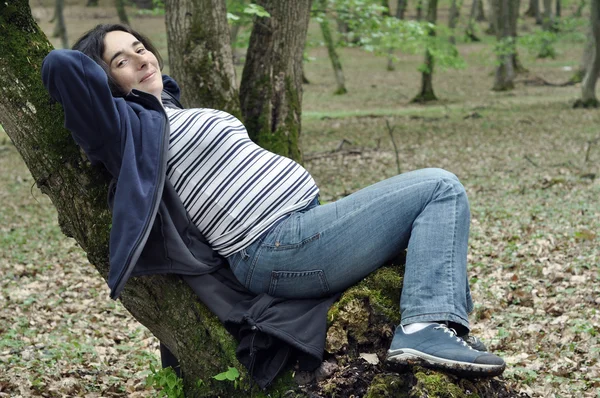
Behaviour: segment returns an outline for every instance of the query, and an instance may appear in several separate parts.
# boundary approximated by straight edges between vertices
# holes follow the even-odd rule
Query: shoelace
[[[453,328],[449,328],[448,326],[444,324],[440,324],[440,325],[435,327],[434,329],[441,329],[445,333],[452,335],[450,336],[456,338],[456,341],[460,343],[464,346],[471,350],[475,350],[462,339],[457,336],[457,332]]]

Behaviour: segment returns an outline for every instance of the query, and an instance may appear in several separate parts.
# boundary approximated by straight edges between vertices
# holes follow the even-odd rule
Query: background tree
[[[479,17],[482,16],[483,20],[485,20],[485,16],[483,14],[483,4],[482,0],[473,0],[471,4],[470,12],[465,32],[465,36],[467,40],[475,42],[481,41],[477,35],[476,31],[477,27],[475,22],[480,21]]]
[[[243,118],[251,139],[264,148],[291,158],[300,162],[301,155],[298,142],[301,129],[301,113],[303,54],[310,16],[311,0],[290,0],[286,1],[268,0],[261,0],[256,2],[269,13],[270,17],[256,17],[251,35],[240,88],[240,101]]]
[[[434,57],[429,47],[425,52],[424,64],[422,67],[421,88],[419,93],[413,100],[413,102],[427,102],[437,100],[433,88],[433,83]],[[427,0],[427,21],[430,25],[428,28],[428,35],[430,38],[434,38],[436,34],[435,28],[435,24],[437,20],[437,8],[438,0]]]
[[[454,32],[459,19],[460,13],[460,9],[462,8],[463,0],[451,0],[451,4],[449,14],[449,21],[448,25],[450,30],[450,35],[449,39],[452,44],[456,44]]]
[[[86,7],[97,7],[98,5],[98,0],[87,0],[86,5]]]
[[[65,20],[64,19],[64,0],[55,0],[55,11],[53,19],[52,19],[55,23],[55,27],[53,33],[53,37],[61,37],[62,48],[69,48],[68,38]]]
[[[342,67],[338,53],[337,53],[329,24],[328,16],[327,12],[329,8],[329,4],[328,0],[318,0],[316,4],[318,5],[320,14],[318,18],[319,24],[332,66],[334,73],[337,86],[334,94],[339,95],[348,93],[345,85],[345,80]]]
[[[188,107],[205,107],[224,110],[239,117],[241,116],[237,86],[233,62],[230,31],[227,19],[225,0],[173,0],[166,2],[165,7],[170,69],[172,75],[180,85],[182,90],[182,102]]]
[[[115,4],[117,11],[118,16],[121,23],[129,25],[129,20],[126,12],[125,5],[125,0],[115,0]]]
[[[598,102],[595,91],[598,75],[600,72],[600,0],[592,0],[591,5],[590,19],[591,31],[591,37],[593,45],[592,50],[593,56],[590,56],[588,60],[589,63],[586,67],[585,76],[582,83],[582,92],[581,99],[575,102],[575,107],[598,107]]]
[[[516,46],[516,42],[513,31],[513,26],[516,26],[516,21],[518,14],[518,0],[492,0],[494,28],[496,32],[497,43],[496,50],[498,59],[493,90],[498,91],[502,91],[509,90],[514,88]]]

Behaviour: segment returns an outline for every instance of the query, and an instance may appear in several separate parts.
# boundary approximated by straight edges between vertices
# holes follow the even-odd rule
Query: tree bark
[[[479,22],[487,21],[485,16],[483,0],[476,0],[477,2],[477,7],[475,19]]]
[[[115,5],[117,10],[118,18],[119,16],[119,21],[124,24],[129,25],[129,20],[126,12],[125,5],[125,0],[115,0]]]
[[[67,33],[66,25],[64,17],[64,0],[56,0],[55,5],[55,14],[53,19],[55,20],[55,27],[53,33],[53,37],[61,37],[61,43],[63,48],[69,48],[68,38]]]
[[[590,20],[593,55],[589,59],[590,64],[586,65],[586,72],[582,84],[582,98],[575,103],[575,107],[598,107],[598,102],[595,91],[598,75],[600,72],[600,0],[592,0],[591,7]]]
[[[242,112],[247,130],[254,141],[264,148],[298,161],[301,160],[299,141],[301,129],[301,113],[303,54],[310,15],[311,0],[262,0],[256,2],[268,11],[271,17],[260,18],[256,17],[252,31],[240,89],[240,99]]]
[[[345,86],[345,78],[339,56],[335,48],[335,44],[333,40],[326,11],[327,7],[327,0],[319,0],[319,5],[323,11],[321,22],[319,23],[321,30],[328,52],[329,58],[330,58],[336,81],[337,87],[334,94],[339,95],[346,94],[347,90]]]
[[[422,73],[421,86],[420,93],[411,101],[421,103],[438,100],[434,92],[432,79],[434,68],[434,58],[430,51],[426,49],[425,54],[424,65],[425,67]],[[427,7],[427,21],[432,24],[435,24],[437,20],[437,6],[438,0],[428,0]],[[431,28],[428,33],[430,37],[434,37],[436,34],[434,28]]]
[[[458,0],[458,5],[456,0],[451,0],[451,4],[449,14],[449,28],[451,32],[450,35],[449,40],[452,44],[456,44],[455,34],[454,33],[460,14],[460,9],[462,6],[462,0]]]
[[[408,0],[398,0],[397,3],[396,11],[395,15],[397,19],[403,20],[405,17],[405,13],[407,6]]]
[[[471,6],[470,13],[465,34],[467,40],[474,42],[479,42],[480,40],[476,34],[476,23],[475,25],[476,17],[478,12],[479,4],[481,4],[481,0],[473,0]]]
[[[561,18],[562,8],[561,0],[556,0],[556,9],[555,14],[557,18]]]
[[[180,85],[182,90],[182,102],[188,107],[202,107],[223,110],[238,117],[241,116],[235,72],[232,55],[230,31],[227,19],[225,0],[173,0],[165,2],[165,18],[167,27],[170,73]]]
[[[419,21],[422,19],[423,1],[424,0],[417,0],[416,11],[416,20]]]
[[[494,24],[496,32],[496,37],[498,42],[502,43],[502,49],[498,56],[499,64],[496,69],[493,91],[502,91],[509,90],[514,88],[514,76],[515,76],[513,55],[514,53],[514,39],[511,34],[511,26],[510,22],[514,0],[492,0],[494,12]]]
[[[535,22],[538,26],[542,24],[542,18],[540,9],[539,0],[529,0],[529,4],[528,8],[525,13],[526,16],[533,17],[535,18]]]
[[[543,0],[544,10],[543,9],[542,28],[545,30],[551,30],[552,27],[554,22],[553,18],[552,9],[552,0]]]

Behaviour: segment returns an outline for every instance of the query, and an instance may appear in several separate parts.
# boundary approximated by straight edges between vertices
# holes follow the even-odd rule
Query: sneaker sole
[[[505,364],[501,365],[495,365],[477,364],[451,360],[433,356],[413,349],[400,349],[396,350],[389,350],[387,354],[387,361],[397,363],[403,365],[421,365],[431,367],[440,368],[462,374],[466,375],[481,376],[496,376],[502,374],[505,369]]]

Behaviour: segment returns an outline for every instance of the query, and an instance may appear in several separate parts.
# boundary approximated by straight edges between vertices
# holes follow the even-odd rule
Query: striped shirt
[[[263,149],[251,141],[243,124],[233,116],[221,111],[210,109],[176,109],[166,108],[171,130],[170,134],[167,167],[167,177],[174,187],[194,223],[207,239],[212,248],[224,256],[230,255],[248,246],[265,231],[284,216],[307,205],[315,198],[319,191],[314,180],[304,168],[294,161]]]

